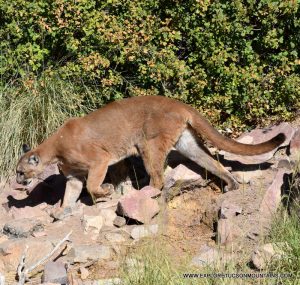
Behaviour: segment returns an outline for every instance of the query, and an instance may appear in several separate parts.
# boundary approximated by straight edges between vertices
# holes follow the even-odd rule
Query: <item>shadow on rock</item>
[[[18,208],[22,208],[28,206],[33,207],[40,204],[44,202],[50,205],[54,205],[59,202],[63,198],[65,190],[66,182],[66,178],[62,175],[56,174],[50,176],[43,181],[36,185],[36,186],[29,194],[25,199],[20,200],[16,199],[11,195],[7,196],[8,201],[7,206],[9,208],[14,207]]]

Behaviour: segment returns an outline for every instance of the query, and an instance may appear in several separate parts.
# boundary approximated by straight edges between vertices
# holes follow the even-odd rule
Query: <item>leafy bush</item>
[[[288,119],[299,106],[300,85],[299,64],[300,17],[298,1],[239,0],[231,1],[185,0],[121,0],[82,0],[78,1],[56,0],[13,0],[0,2],[0,13],[1,59],[0,74],[4,85],[13,80],[16,85],[18,80],[33,76],[60,77],[71,82],[77,86],[86,86],[94,92],[94,100],[98,106],[110,101],[125,97],[154,94],[177,98],[192,105],[205,113],[213,122],[234,127],[241,127],[261,122],[264,118],[275,117]]]

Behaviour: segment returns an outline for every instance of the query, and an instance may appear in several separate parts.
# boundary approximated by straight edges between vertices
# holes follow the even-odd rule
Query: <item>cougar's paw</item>
[[[107,196],[113,194],[114,192],[114,186],[111,184],[109,183],[105,183],[101,185],[101,187],[103,190],[103,196]]]
[[[54,220],[55,221],[62,220],[72,215],[72,208],[70,207],[63,207],[65,208],[60,208],[53,211],[50,215]]]
[[[232,183],[229,184],[224,187],[224,191],[225,193],[229,191],[236,190],[239,188],[239,183],[237,181],[233,180]]]

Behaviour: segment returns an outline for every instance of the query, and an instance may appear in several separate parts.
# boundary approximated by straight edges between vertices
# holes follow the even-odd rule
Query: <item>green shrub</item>
[[[110,101],[126,97],[152,94],[170,96],[191,104],[203,112],[215,123],[238,127],[260,123],[265,118],[275,118],[288,119],[299,106],[300,85],[299,64],[300,17],[298,1],[237,0],[233,1],[182,0],[122,0],[82,0],[78,1],[56,0],[14,0],[0,2],[0,12],[1,60],[0,73],[3,84],[29,75],[40,77],[46,72],[47,77],[59,75],[63,80],[67,79],[77,86],[85,85],[94,92],[94,99],[98,106]]]

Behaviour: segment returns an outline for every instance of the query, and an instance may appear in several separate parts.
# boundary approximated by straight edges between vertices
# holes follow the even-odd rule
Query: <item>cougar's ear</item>
[[[31,150],[30,146],[26,144],[24,144],[23,143],[22,148],[23,153],[25,153]]]
[[[34,154],[30,156],[28,160],[28,163],[35,166],[38,165],[39,161],[39,157],[35,154]]]

